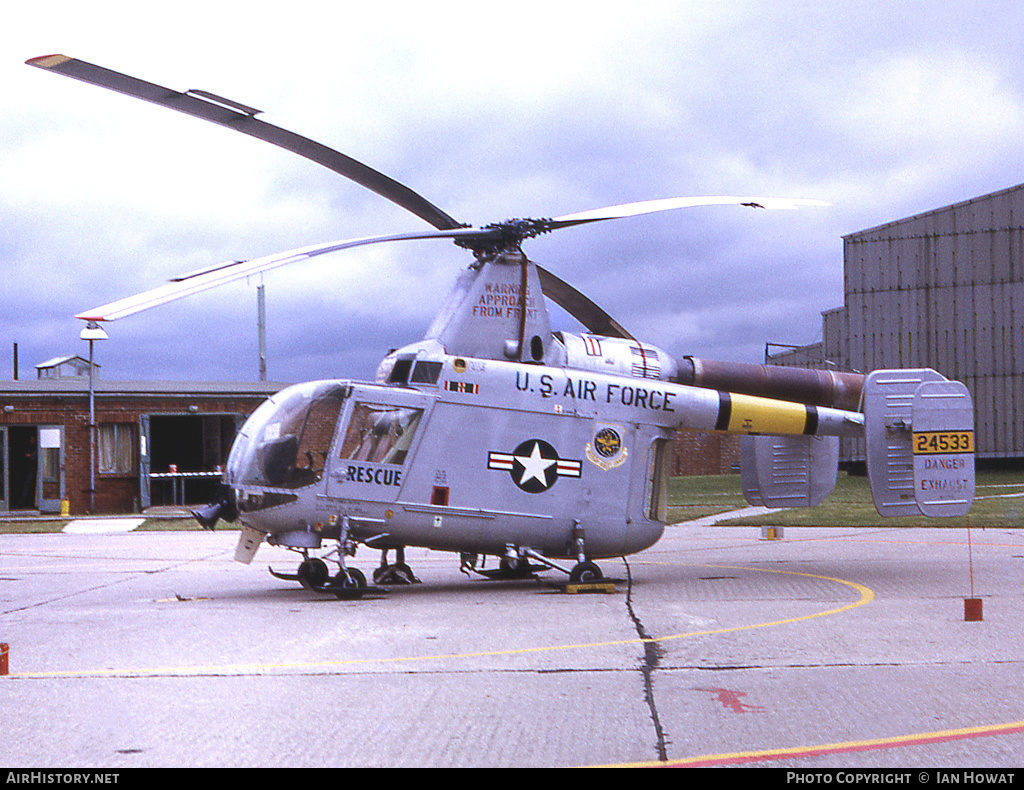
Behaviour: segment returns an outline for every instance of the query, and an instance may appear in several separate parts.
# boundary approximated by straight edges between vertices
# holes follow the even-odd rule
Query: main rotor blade
[[[587,223],[692,207],[714,205],[739,205],[748,207],[781,210],[795,209],[804,206],[828,206],[827,202],[818,200],[765,197],[706,196],[702,197],[682,197],[638,202],[580,212],[551,219],[535,221],[538,231],[543,232]],[[537,266],[543,293],[595,334],[613,337],[632,338],[630,334],[608,314],[588,298],[554,275]]]
[[[805,206],[826,206],[831,205],[824,201],[809,199],[765,197],[711,196],[698,196],[696,197],[682,197],[644,201],[590,210],[567,215],[544,221],[547,229],[551,230],[598,221],[636,216],[670,210],[701,206],[718,205],[736,205],[773,210],[790,210]]]
[[[230,128],[300,155],[350,179],[415,214],[442,232],[466,227],[409,188],[350,157],[314,141],[255,118],[261,111],[205,91],[193,90],[182,93],[60,54],[29,59],[27,64],[170,108]],[[407,234],[328,244],[245,262],[230,262],[182,277],[179,281],[77,316],[89,320],[112,320],[236,279],[308,257],[359,245],[408,238],[454,238],[472,242],[501,239],[501,232],[486,227],[448,236]],[[581,224],[695,206],[732,204],[771,209],[790,209],[806,205],[828,205],[820,201],[795,199],[734,197],[689,197],[647,201],[586,211],[547,220],[533,221],[531,234]],[[542,292],[596,334],[631,337],[619,324],[587,297],[539,266]]]
[[[88,321],[112,321],[241,279],[289,264],[337,251],[384,242],[436,238],[476,238],[488,232],[478,229],[453,229],[380,236],[330,242],[245,261],[229,262],[174,278],[168,283],[142,293],[132,296],[77,314],[76,318]]]
[[[260,111],[204,91],[193,90],[182,93],[83,61],[57,54],[29,59],[27,64],[144,100],[236,130],[298,154],[356,182],[413,213],[439,230],[456,229],[464,226],[414,191],[385,175],[335,150],[302,136],[256,119]]]
[[[543,294],[562,308],[587,328],[590,333],[604,336],[635,339],[607,313],[587,297],[545,269],[535,264]]]
[[[76,314],[76,318],[88,321],[113,321],[260,273],[329,253],[384,242],[438,238],[479,240],[491,237],[495,231],[486,229],[454,229],[446,231],[427,231],[330,242],[243,261],[232,261],[177,276],[164,285]],[[542,267],[536,266],[544,294],[565,310],[594,334],[627,338],[633,337],[603,310],[584,295]]]

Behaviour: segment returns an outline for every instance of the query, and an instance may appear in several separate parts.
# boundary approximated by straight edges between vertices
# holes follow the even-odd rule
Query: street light
[[[89,321],[80,334],[80,338],[89,342],[89,437],[90,459],[90,514],[95,513],[95,464],[96,442],[94,370],[94,341],[108,339],[107,333],[94,321]]]

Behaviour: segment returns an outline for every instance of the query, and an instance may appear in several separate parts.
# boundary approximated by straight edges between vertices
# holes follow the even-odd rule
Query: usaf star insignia
[[[508,471],[514,483],[522,490],[528,493],[541,493],[550,489],[560,477],[568,477],[581,478],[582,462],[577,460],[562,459],[549,443],[538,439],[530,439],[519,444],[512,453],[492,452],[488,453],[488,469]]]

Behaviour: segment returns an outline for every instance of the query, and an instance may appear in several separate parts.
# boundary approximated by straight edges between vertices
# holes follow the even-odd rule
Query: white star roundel
[[[542,493],[550,489],[561,476],[581,478],[582,461],[561,459],[552,445],[540,439],[530,439],[519,444],[512,453],[490,452],[488,456],[488,468],[509,472],[512,480],[520,489],[528,493]]]

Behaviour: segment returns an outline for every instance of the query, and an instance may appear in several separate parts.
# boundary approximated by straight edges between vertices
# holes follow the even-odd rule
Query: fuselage
[[[850,412],[718,392],[657,379],[569,368],[452,356],[430,349],[428,344],[391,354],[381,365],[376,383],[335,380],[304,383],[282,390],[253,413],[238,435],[224,473],[241,523],[268,534],[270,542],[298,548],[319,548],[321,538],[336,538],[344,525],[353,539],[377,548],[416,546],[463,553],[502,555],[509,546],[527,547],[553,558],[575,556],[574,529],[583,528],[587,555],[595,558],[625,555],[645,549],[658,540],[664,530],[671,438],[676,429],[835,434],[848,430]]]

